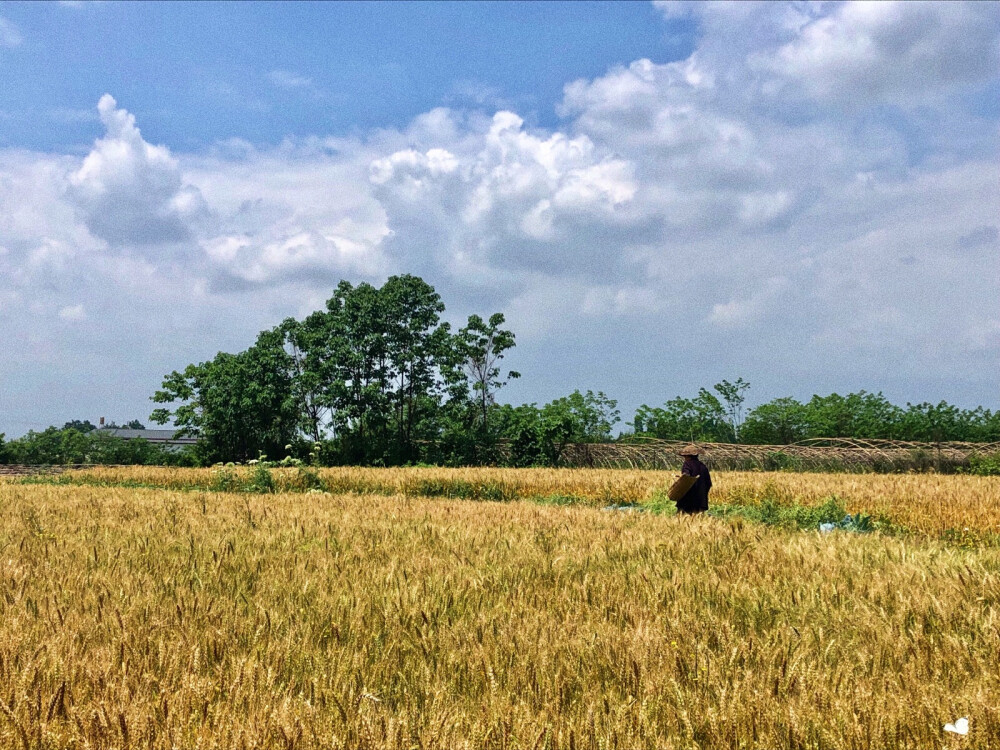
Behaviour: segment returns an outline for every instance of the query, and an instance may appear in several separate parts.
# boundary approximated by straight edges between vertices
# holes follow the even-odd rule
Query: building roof
[[[197,438],[188,436],[180,437],[175,437],[177,430],[173,429],[141,429],[109,428],[105,427],[97,430],[97,432],[122,439],[144,439],[152,443],[166,443],[186,445],[197,443]]]

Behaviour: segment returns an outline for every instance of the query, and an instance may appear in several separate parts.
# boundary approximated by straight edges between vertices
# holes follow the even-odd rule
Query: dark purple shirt
[[[687,476],[697,476],[698,480],[692,487],[677,503],[678,510],[682,512],[696,512],[708,510],[708,493],[712,486],[711,476],[707,466],[696,457],[686,456],[684,462],[681,473]]]

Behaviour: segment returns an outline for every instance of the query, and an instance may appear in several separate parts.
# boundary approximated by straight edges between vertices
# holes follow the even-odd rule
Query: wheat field
[[[758,504],[767,498],[780,505],[815,505],[834,495],[844,501],[847,511],[885,517],[909,533],[935,537],[947,532],[966,532],[972,540],[1000,536],[1000,478],[930,474],[856,474],[713,471],[712,504]],[[329,490],[366,495],[444,496],[503,500],[563,497],[594,506],[614,504],[651,504],[659,500],[675,475],[665,471],[602,469],[406,468],[385,469],[348,467],[315,470]],[[62,481],[76,483],[145,485],[168,489],[208,489],[219,486],[220,471],[230,473],[238,481],[247,481],[255,469],[245,466],[220,469],[184,469],[133,466],[96,468],[67,472]],[[272,469],[276,490],[305,490],[301,473],[293,469]]]
[[[224,493],[132,487],[0,482],[0,748],[903,748],[1000,746],[1000,552],[992,547],[969,549],[926,538],[786,531],[748,522],[607,511],[598,507],[486,502],[380,494]],[[920,479],[952,484],[956,498],[977,490],[995,503],[998,485],[948,477],[898,477],[895,486],[909,492]],[[942,725],[969,715],[969,736],[944,735]],[[547,488],[566,475],[540,472],[521,479]],[[753,478],[719,476],[720,489],[739,487]]]

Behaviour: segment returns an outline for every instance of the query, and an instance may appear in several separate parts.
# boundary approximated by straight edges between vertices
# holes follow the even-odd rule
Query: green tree
[[[785,445],[804,439],[808,436],[809,427],[806,406],[791,397],[782,397],[760,405],[750,411],[741,427],[740,438],[744,443],[769,445],[776,444]]]
[[[879,439],[890,439],[900,437],[900,421],[903,411],[892,404],[880,393],[872,394],[863,390],[843,396],[835,393],[826,396],[814,395],[806,405],[809,437],[845,437]]]
[[[511,370],[502,378],[499,364],[507,352],[515,346],[514,332],[500,328],[506,321],[502,313],[494,313],[486,323],[479,315],[470,315],[466,326],[460,329],[455,340],[456,350],[477,404],[479,421],[484,433],[488,433],[490,408],[495,404],[495,395],[511,379],[519,378],[521,373]]]
[[[97,428],[88,420],[80,421],[82,420],[74,420],[67,422],[63,425],[63,429],[74,429],[82,433],[87,433]]]
[[[392,386],[390,397],[393,407],[392,419],[394,423],[395,441],[390,458],[395,462],[413,461],[419,457],[417,442],[435,438],[436,413],[444,393],[441,369],[453,343],[448,324],[439,321],[445,307],[436,291],[422,279],[411,275],[392,276],[379,291],[387,339],[386,349]]]
[[[300,429],[314,440],[328,439],[338,459],[353,463],[400,463],[417,460],[442,431],[442,402],[452,390],[458,365],[455,342],[447,324],[439,320],[445,306],[433,287],[414,275],[391,276],[380,289],[365,283],[355,286],[344,280],[338,285],[324,310],[311,314],[301,322],[287,320],[279,327],[293,373],[293,391],[300,415]]]
[[[636,413],[632,424],[637,435],[646,435],[662,439],[714,442],[732,442],[734,438],[731,425],[721,401],[712,393],[702,388],[694,399],[679,397],[669,400],[661,407],[640,406]]]
[[[212,461],[243,460],[257,457],[261,452],[275,457],[294,439],[298,418],[292,386],[292,366],[278,331],[264,331],[253,346],[239,354],[220,353],[211,361],[189,366],[182,372],[173,371],[164,379],[162,387],[152,398],[155,403],[178,404],[171,410],[165,407],[158,408],[150,415],[153,422],[164,424],[173,421],[181,434],[197,436],[205,458]]]
[[[975,433],[975,427],[982,417],[982,412],[964,411],[953,405],[943,401],[936,404],[927,403],[913,404],[908,403],[901,420],[901,431],[907,440],[930,442],[963,441],[969,440]]]
[[[504,405],[497,410],[497,420],[501,433],[507,442],[507,464],[518,467],[543,466],[555,466],[559,464],[565,446],[572,441],[574,426],[570,412],[563,408],[539,409],[535,403],[516,406]]]
[[[724,380],[714,386],[714,390],[722,397],[731,428],[734,442],[740,442],[740,429],[743,418],[743,405],[746,393],[751,386],[740,377],[734,383]]]
[[[325,395],[323,387],[325,380],[324,354],[329,333],[328,314],[323,310],[307,316],[302,322],[289,317],[276,328],[282,337],[291,364],[293,397],[298,405],[301,431],[315,443],[327,437],[332,417],[331,405]]]
[[[608,397],[602,392],[595,393],[589,390],[584,394],[577,390],[568,396],[556,399],[542,408],[542,415],[567,425],[569,429],[568,441],[572,442],[589,443],[608,442],[612,440],[612,429],[620,420],[620,413],[617,408],[617,401]]]

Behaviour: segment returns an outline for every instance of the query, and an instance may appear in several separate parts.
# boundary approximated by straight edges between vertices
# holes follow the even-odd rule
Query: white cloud
[[[68,177],[68,193],[83,213],[85,223],[95,235],[116,246],[133,245],[150,245],[187,240],[191,237],[190,222],[206,210],[197,188],[184,183],[177,161],[165,146],[154,146],[144,141],[131,113],[118,108],[113,97],[106,94],[99,100],[98,111],[106,132],[105,137],[98,140],[79,168]]]
[[[378,186],[397,178],[408,179],[419,188],[421,175],[436,176],[449,174],[455,172],[459,164],[455,156],[445,149],[435,148],[423,153],[410,149],[396,152],[385,158],[373,161],[370,168],[372,182]]]
[[[521,116],[502,110],[488,120],[469,122],[465,132],[454,132],[454,121],[450,121],[452,148],[404,149],[371,163],[371,177],[376,196],[388,212],[389,227],[395,232],[394,243],[418,241],[417,237],[427,238],[429,251],[441,263],[453,268],[470,267],[478,274],[485,268],[505,265],[539,268],[561,263],[567,272],[591,264],[594,248],[579,247],[567,253],[567,243],[573,243],[581,226],[629,221],[628,210],[637,188],[631,163],[599,148],[585,135],[571,137],[561,132],[532,132],[525,129]]]
[[[761,288],[753,290],[747,297],[713,305],[710,313],[707,317],[707,322],[725,328],[741,328],[760,321],[766,313],[778,299],[783,291],[789,286],[789,280],[784,277],[774,277],[762,281]]]
[[[753,64],[777,74],[814,97],[853,106],[868,105],[885,101],[904,105],[923,103],[958,85],[980,82],[994,76],[1000,62],[997,34],[1000,29],[1000,14],[992,3],[958,3],[856,2],[836,6],[832,12],[805,23],[793,39],[776,50],[757,53]]]
[[[268,77],[273,84],[278,87],[286,90],[307,89],[313,88],[314,84],[311,78],[291,71],[277,69],[269,72]]]
[[[58,316],[61,320],[69,322],[78,322],[86,319],[86,312],[83,304],[78,304],[76,305],[63,307],[58,311]]]
[[[23,42],[23,38],[17,26],[12,22],[0,16],[0,48],[6,47],[11,48],[19,46]]]

